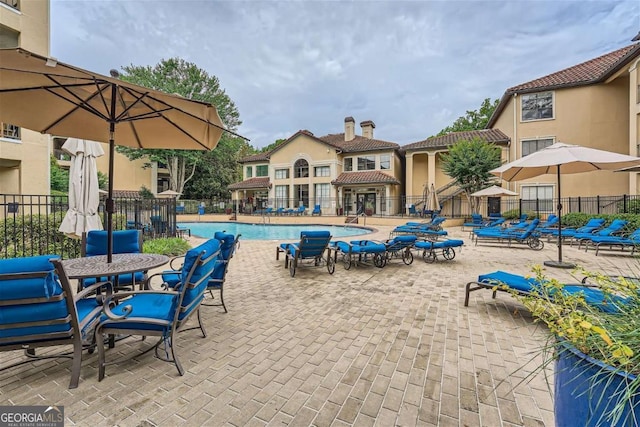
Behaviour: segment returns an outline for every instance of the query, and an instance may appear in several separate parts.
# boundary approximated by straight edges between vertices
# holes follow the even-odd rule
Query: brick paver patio
[[[504,293],[492,301],[490,291],[473,292],[469,308],[463,306],[465,283],[481,274],[499,269],[527,275],[531,264],[557,258],[556,245],[549,244],[540,252],[519,248],[475,246],[459,228],[450,228],[451,236],[464,238],[467,244],[454,260],[425,264],[419,256],[410,267],[397,260],[384,268],[357,267],[347,271],[338,263],[334,276],[319,268],[298,269],[295,279],[275,259],[275,241],[243,241],[230,267],[224,294],[229,314],[216,307],[202,307],[208,337],[203,339],[196,330],[179,334],[178,353],[186,372],[181,378],[173,365],[154,359],[151,353],[131,360],[130,356],[145,344],[132,338],[119,342],[115,349],[107,352],[107,361],[121,361],[108,367],[106,380],[97,382],[96,354],[85,354],[79,388],[68,391],[70,360],[58,359],[33,362],[0,373],[0,405],[65,405],[66,425],[101,426],[246,426],[282,425],[301,426],[412,426],[416,425],[465,426],[553,426],[553,403],[543,375],[521,382],[531,368],[522,368],[544,341],[545,331],[533,324],[528,312]],[[600,271],[617,272],[634,266],[631,257],[597,256],[567,246],[564,257]],[[0,353],[3,365],[22,358],[21,352]],[[391,226],[382,226],[369,238],[387,238]],[[568,271],[553,271],[555,277],[567,278]]]

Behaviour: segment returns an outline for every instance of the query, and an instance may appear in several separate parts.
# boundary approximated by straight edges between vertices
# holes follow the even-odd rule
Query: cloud
[[[238,131],[251,139],[254,146],[264,146],[305,128],[317,135],[343,132],[343,117],[353,116],[357,121],[372,120],[376,123],[375,137],[405,144],[434,135],[468,110],[476,110],[485,98],[499,98],[507,88],[559,70],[627,45],[637,32],[640,3],[633,1],[586,2],[578,1],[348,1],[129,1],[51,0],[52,55],[64,61],[107,75],[109,69],[129,65],[154,65],[162,59],[177,56],[194,63],[220,79],[221,85],[238,107],[243,124]]]

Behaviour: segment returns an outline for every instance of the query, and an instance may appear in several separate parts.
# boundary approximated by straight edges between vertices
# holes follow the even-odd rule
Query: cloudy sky
[[[499,99],[507,88],[565,68],[627,45],[640,29],[640,1],[328,1],[104,0],[51,0],[51,55],[62,61],[104,74],[127,65],[154,65],[164,58],[181,57],[218,77],[222,86],[237,106],[243,123],[238,132],[251,139],[252,146],[261,147],[306,128],[317,135],[343,132],[344,117],[353,116],[357,123],[368,119],[376,122],[375,137],[405,145],[434,135],[468,110],[476,110],[485,98]]]

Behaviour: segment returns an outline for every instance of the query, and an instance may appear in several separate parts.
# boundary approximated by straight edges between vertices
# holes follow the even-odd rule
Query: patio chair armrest
[[[185,256],[183,255],[178,255],[180,256],[176,256],[170,259],[169,264],[170,268],[173,270],[178,271],[182,269],[182,264],[178,267],[177,267],[173,264],[176,263],[181,259],[183,264]]]
[[[158,272],[160,273],[155,273],[147,277],[147,278],[144,283],[144,289],[148,290],[152,290],[154,289],[151,284],[153,278],[160,277],[162,277],[162,275],[168,273],[166,272]],[[163,280],[161,284],[158,286],[163,290],[167,290],[169,289],[167,285]],[[173,270],[177,273],[181,270]]]
[[[100,290],[104,291],[107,296],[113,294],[113,283],[110,281],[106,281],[104,282],[97,282],[91,285],[84,288],[74,296],[74,301],[77,301],[83,299],[92,294],[96,293]]]

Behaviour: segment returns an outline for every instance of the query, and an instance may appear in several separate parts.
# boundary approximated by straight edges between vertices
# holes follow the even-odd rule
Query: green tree
[[[136,66],[132,65],[123,67],[124,73],[121,78],[126,81],[168,93],[175,93],[187,98],[211,103],[216,107],[223,122],[229,130],[235,131],[240,124],[239,113],[235,105],[221,87],[218,79],[195,65],[178,58],[173,58],[162,61],[153,67],[149,66]],[[117,151],[125,155],[131,160],[146,159],[145,167],[150,167],[152,162],[162,163],[168,170],[169,174],[169,189],[183,193],[185,184],[195,176],[196,167],[207,155],[205,151],[187,150],[141,149],[118,146]]]
[[[486,98],[482,103],[478,110],[471,111],[467,111],[465,115],[458,118],[452,125],[445,128],[438,133],[438,136],[447,134],[453,132],[476,130],[484,129],[493,113],[497,107],[499,100],[491,101],[490,98]]]
[[[473,213],[477,213],[479,209],[479,197],[471,197],[471,194],[484,188],[495,178],[489,171],[500,166],[501,163],[500,156],[501,151],[499,147],[477,138],[470,140],[462,140],[448,147],[448,153],[442,155],[442,168],[445,174],[454,179],[459,187],[463,190],[471,206]]]
[[[266,146],[261,149],[260,148],[260,152],[268,152],[274,149],[279,145],[286,141],[286,139],[277,139],[275,142]]]
[[[52,155],[50,158],[50,188],[52,192],[58,192],[66,194],[68,193],[69,185],[69,171],[60,167],[58,164],[57,159]]]
[[[204,153],[203,158],[196,166],[196,172],[193,178],[185,184],[183,195],[187,199],[229,198],[229,193],[228,186],[234,182],[238,182],[241,178],[241,170],[237,160],[243,157],[250,154],[254,151],[250,145],[244,140],[233,136],[229,134],[224,134],[215,150]]]

